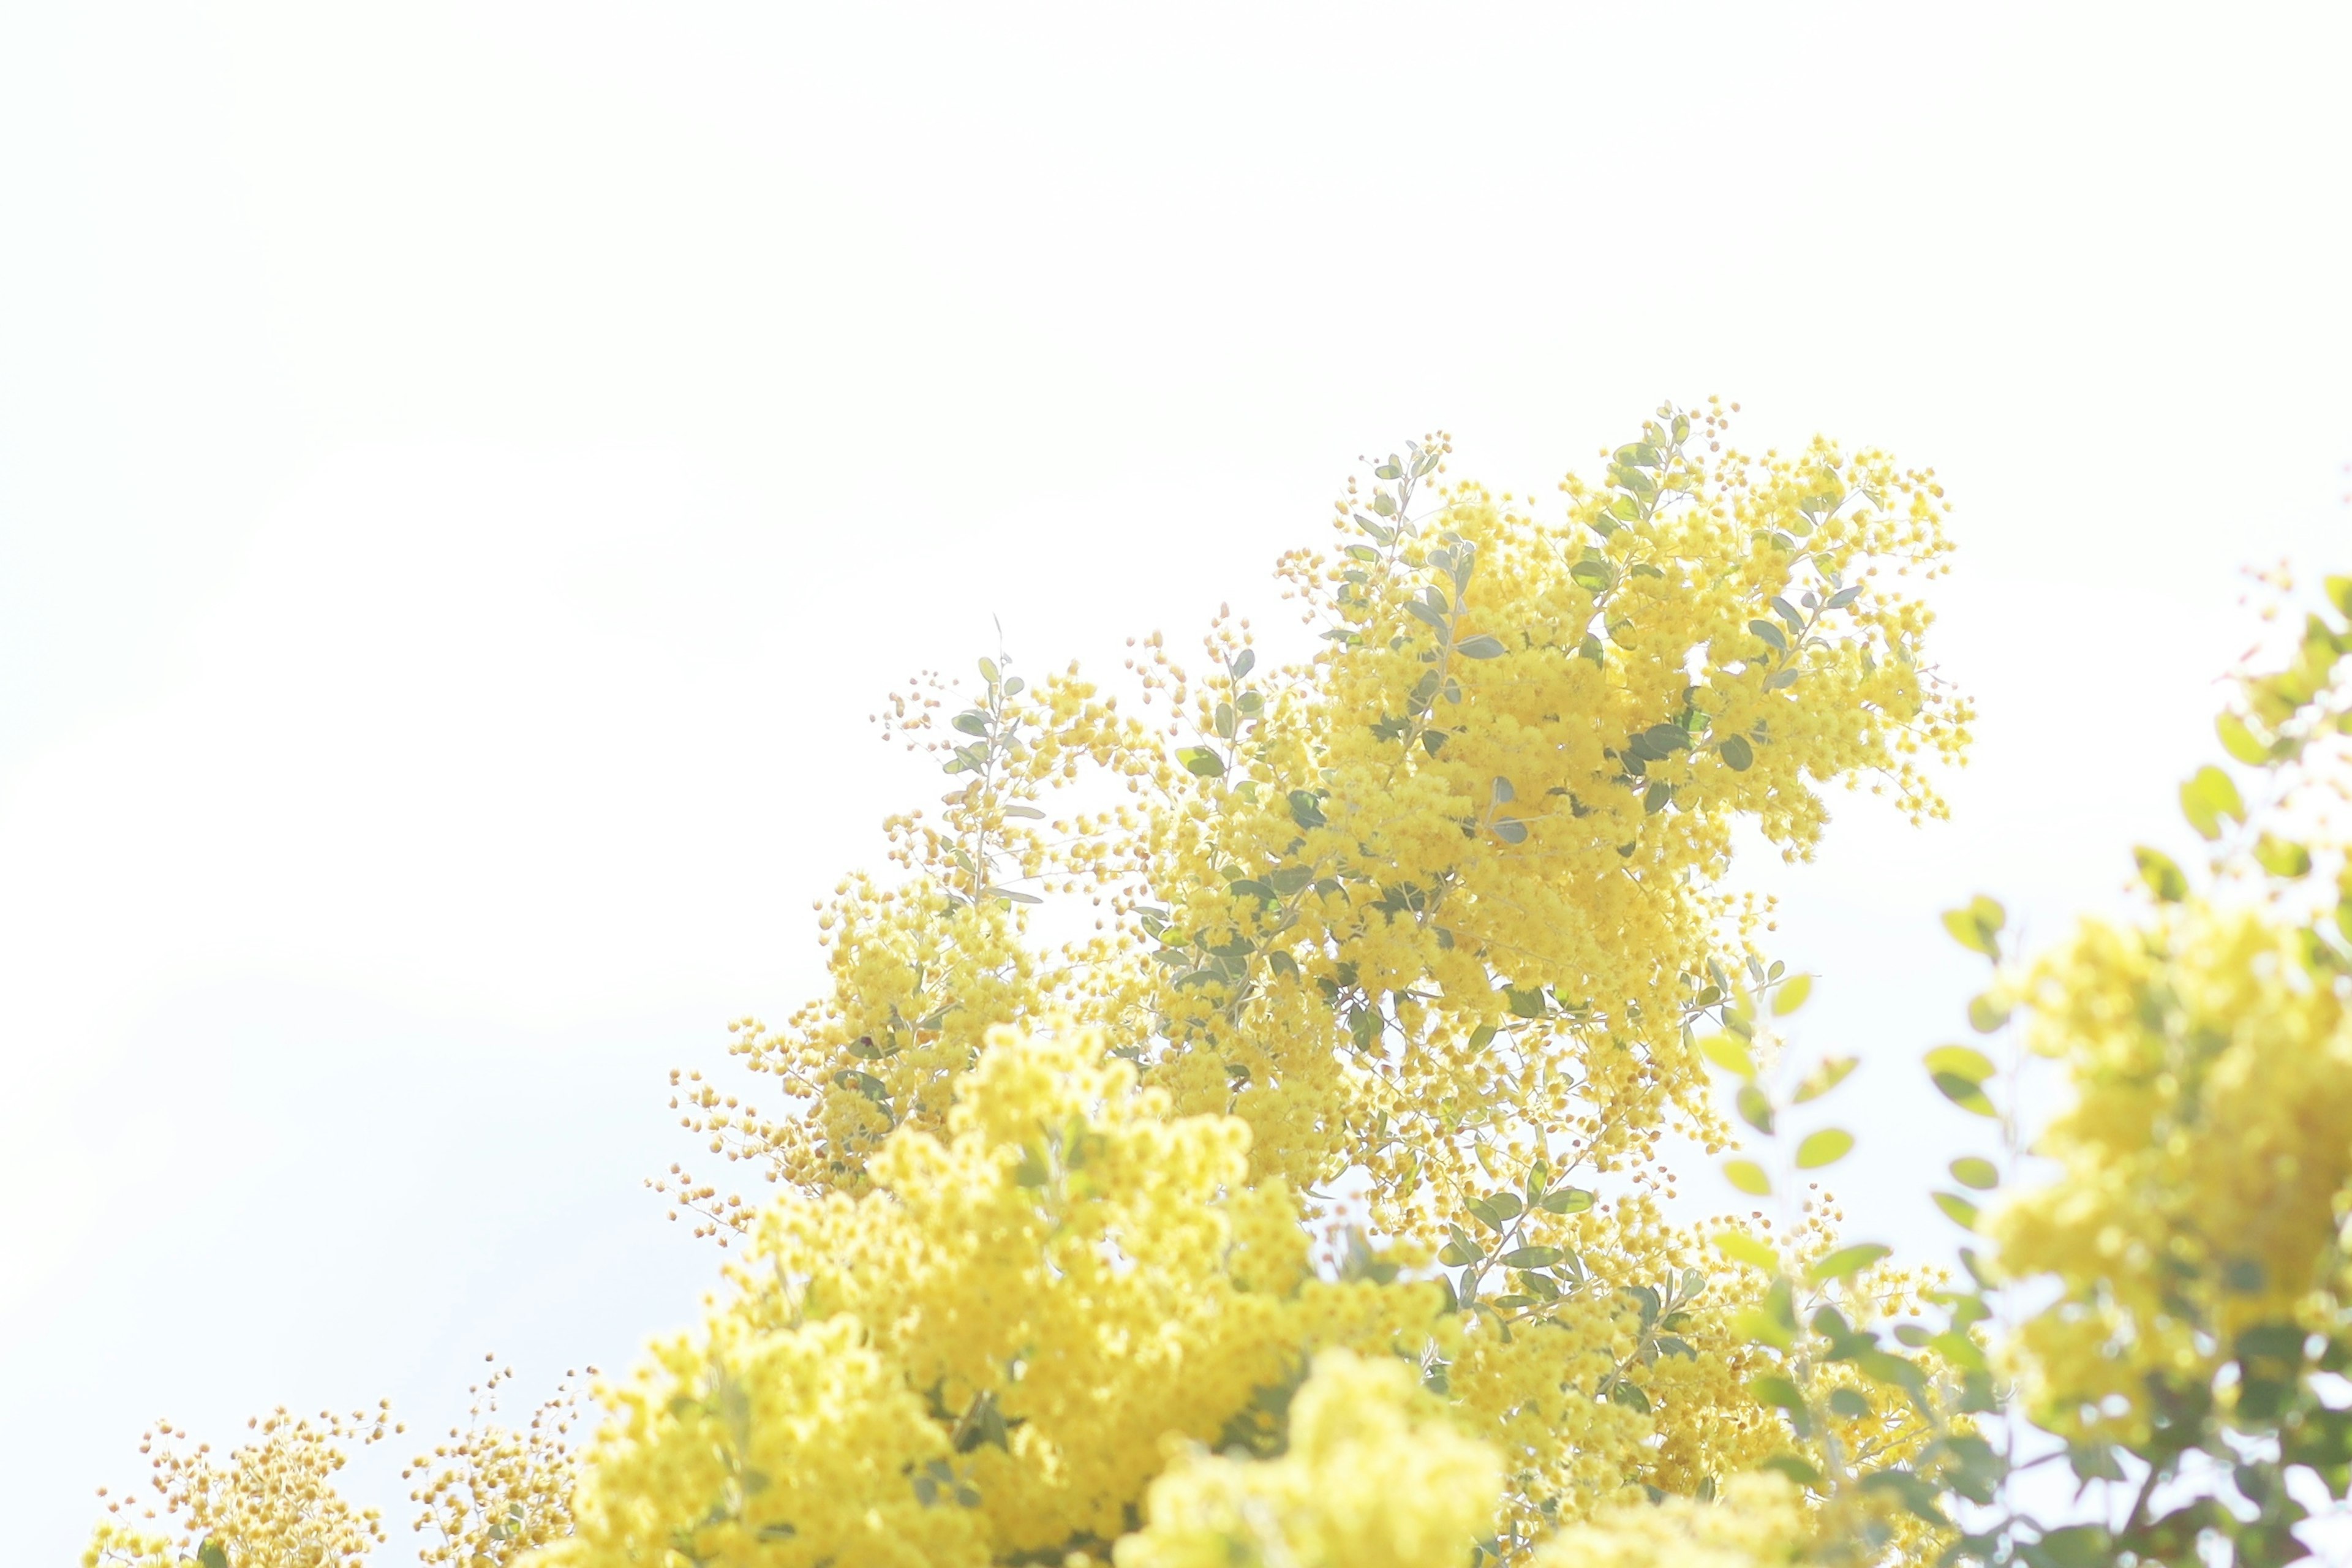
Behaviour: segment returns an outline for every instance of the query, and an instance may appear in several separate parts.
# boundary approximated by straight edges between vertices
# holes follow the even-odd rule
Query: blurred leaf
[[[1998,1110],[1978,1083],[1951,1073],[1937,1072],[1931,1075],[1935,1086],[1953,1103],[1975,1114],[1992,1119],[1998,1119]]]
[[[1705,1058],[1746,1080],[1753,1080],[1758,1073],[1753,1060],[1738,1040],[1728,1035],[1718,1033],[1704,1037],[1697,1041],[1697,1048]]]
[[[1980,895],[1964,908],[1944,912],[1942,921],[1948,932],[1965,947],[1991,958],[1999,958],[1998,935],[2005,923],[2005,912],[1999,902]]]
[[[1222,776],[1225,770],[1223,763],[1212,749],[1204,746],[1191,746],[1180,749],[1176,754],[1180,764],[1188,772],[1197,776],[1210,778]]]
[[[1726,1230],[1715,1235],[1714,1244],[1726,1257],[1769,1273],[1778,1269],[1779,1257],[1769,1246],[1740,1231]]]
[[[1456,646],[1456,650],[1466,658],[1475,660],[1487,660],[1500,657],[1507,651],[1506,645],[1495,636],[1484,634],[1468,638]]]
[[[1764,1460],[1759,1468],[1781,1474],[1801,1487],[1818,1488],[1823,1479],[1818,1468],[1808,1461],[1793,1454],[1779,1454]]]
[[[1538,1205],[1546,1211],[1557,1215],[1564,1215],[1583,1212],[1591,1208],[1595,1201],[1595,1194],[1589,1190],[1570,1186],[1565,1186],[1554,1190],[1544,1197]]]
[[[1957,1159],[1950,1163],[1949,1169],[1954,1178],[1963,1185],[1978,1191],[1988,1191],[1999,1186],[2000,1177],[1998,1169],[1990,1162],[1979,1157],[1969,1156]]]
[[[1754,755],[1752,748],[1748,741],[1740,735],[1727,735],[1717,743],[1717,750],[1723,761],[1735,772],[1745,772],[1752,765]]]
[[[1965,1228],[1972,1230],[1976,1227],[1979,1213],[1977,1205],[1959,1194],[1938,1191],[1931,1194],[1938,1208],[1948,1217]]]
[[[1825,1167],[1840,1160],[1853,1149],[1855,1142],[1852,1133],[1842,1129],[1822,1129],[1807,1136],[1799,1145],[1795,1162],[1799,1169],[1809,1170]]]
[[[1768,1173],[1755,1162],[1745,1159],[1733,1159],[1726,1162],[1723,1167],[1726,1176],[1738,1190],[1754,1196],[1769,1196],[1772,1187]]]
[[[1521,1247],[1497,1259],[1504,1267],[1523,1270],[1538,1269],[1550,1267],[1559,1262],[1563,1255],[1559,1247]]]
[[[1989,1058],[1972,1047],[1960,1045],[1948,1045],[1930,1050],[1923,1059],[1931,1073],[1950,1075],[1973,1084],[1983,1082],[1995,1075],[1996,1068]]]
[[[1801,1082],[1793,1096],[1794,1103],[1807,1103],[1829,1092],[1853,1072],[1858,1065],[1858,1059],[1852,1056],[1826,1058]]]
[[[1971,1027],[1982,1034],[1995,1033],[2007,1023],[2011,1016],[2011,1005],[1987,992],[1972,998],[1968,1005],[1967,1013]]]
[[[1811,987],[1811,978],[1805,974],[1799,974],[1790,978],[1780,988],[1774,997],[1772,1011],[1776,1016],[1785,1016],[1799,1011],[1809,998]]]
[[[2251,765],[2261,765],[2270,759],[2269,748],[2253,735],[2245,723],[2233,714],[2223,712],[2216,718],[2216,731],[2225,751],[2234,759]]]
[[[1496,836],[1507,844],[1516,845],[1524,843],[1528,837],[1528,828],[1522,820],[1509,816],[1498,816],[1493,819],[1492,827]]]
[[[2265,832],[2253,848],[2254,859],[2271,875],[2283,879],[2296,879],[2307,874],[2312,867],[2312,858],[2307,849],[2301,845],[2280,839]]]
[[[2142,881],[2160,901],[2176,902],[2185,899],[2189,890],[2187,879],[2178,864],[2168,857],[2151,847],[2141,846],[2134,849],[2135,863]]]
[[[2114,1561],[2113,1540],[2105,1527],[2086,1524],[2068,1526],[2045,1531],[2037,1542],[2023,1549],[2023,1556],[2030,1568],[2105,1568]]]
[[[1847,1278],[1869,1267],[1890,1254],[1891,1248],[1877,1243],[1863,1243],[1842,1247],[1822,1258],[1808,1272],[1808,1280],[1817,1286]]]
[[[1749,621],[1748,630],[1778,652],[1785,653],[1789,647],[1786,636],[1780,626],[1774,622],[1759,618]]]
[[[2218,767],[2208,764],[2180,786],[2180,801],[2185,818],[2199,835],[2209,841],[2220,837],[2221,817],[2244,822],[2245,809],[2234,782]]]
[[[1774,1112],[1769,1100],[1754,1082],[1741,1084],[1735,1097],[1735,1104],[1742,1119],[1761,1133],[1770,1137],[1774,1131]]]

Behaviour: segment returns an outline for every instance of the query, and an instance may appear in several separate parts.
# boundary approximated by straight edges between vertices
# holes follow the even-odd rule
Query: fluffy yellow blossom
[[[1677,1125],[1722,1141],[1691,1029],[1769,988],[1753,908],[1718,890],[1741,822],[1796,857],[1818,839],[1829,784],[1887,791],[1914,816],[1941,814],[1919,764],[1963,747],[1968,709],[1930,673],[1915,584],[1942,570],[1941,492],[1929,475],[1826,443],[1757,458],[1722,449],[1726,413],[1717,405],[1693,416],[1664,409],[1591,486],[1571,478],[1558,521],[1473,485],[1442,483],[1442,439],[1391,459],[1340,507],[1335,551],[1286,556],[1282,578],[1322,633],[1322,653],[1300,665],[1265,667],[1247,624],[1220,616],[1194,674],[1146,637],[1130,663],[1142,701],[1127,709],[1072,669],[1031,681],[993,659],[962,705],[934,678],[893,699],[885,724],[940,756],[954,785],[939,810],[890,820],[898,884],[849,879],[821,913],[831,993],[777,1033],[746,1020],[734,1050],[785,1096],[767,1113],[698,1075],[681,1080],[677,1110],[711,1150],[785,1192],[768,1205],[677,1169],[661,1182],[727,1243],[753,1246],[804,1317],[850,1310],[957,1424],[1024,1344],[1115,1341],[1159,1367],[1168,1335],[1199,1331],[1180,1310],[1143,1339],[1109,1293],[1065,1309],[1063,1268],[950,1260],[947,1235],[1020,1235],[1019,1258],[1038,1247],[1020,1189],[970,1163],[997,1158],[1059,1177],[1054,1144],[992,1156],[952,1123],[992,1029],[1090,1026],[1220,1167],[1221,1223],[1302,1274],[1296,1193],[1353,1171],[1372,1226],[1409,1258],[1438,1257],[1454,1313],[1414,1353],[1504,1458],[1506,1549],[1647,1487],[1689,1489],[1752,1467],[1778,1442],[1752,1396],[1741,1289],[1706,1290],[1710,1250],[1659,1216],[1660,1143]],[[1037,1414],[966,1461],[993,1551],[1114,1540],[1171,1429],[1204,1438],[1304,1352],[1284,1279],[1268,1273],[1238,1293],[1249,1327],[1220,1306],[1216,1360],[1186,1351],[1196,1405],[1164,1393],[1075,1443]],[[1231,1274],[1191,1243],[1161,1262],[1118,1245],[1173,1303]],[[930,1164],[946,1158],[963,1173],[924,1239],[895,1239],[889,1265],[838,1270],[917,1225]],[[1097,910],[1097,934],[1040,952],[1027,934],[1038,902]],[[969,1272],[982,1282],[916,1310],[906,1293]],[[1008,1326],[958,1345],[940,1327],[985,1320]]]
[[[2200,900],[2172,907],[2141,930],[2093,921],[2034,971],[2034,1048],[2064,1061],[2078,1099],[2042,1137],[2038,1150],[2061,1163],[2063,1177],[2009,1205],[1997,1219],[2003,1267],[2020,1275],[2052,1273],[2070,1286],[2069,1301],[2027,1324],[2021,1342],[2038,1378],[2037,1411],[2055,1430],[2133,1429],[2146,1421],[2147,1373],[2202,1382],[2241,1329],[2295,1318],[2315,1294],[2340,1291],[2345,1199],[2352,1181],[2352,1028],[2340,967],[2314,963],[2303,931]]]
[[[1462,1563],[1467,1551],[1517,1562],[1559,1528],[1661,1495],[1711,1496],[1791,1443],[1753,1389],[1781,1361],[1752,1331],[1771,1285],[1666,1218],[1668,1137],[1727,1143],[1696,1038],[1746,1025],[1785,978],[1759,950],[1769,906],[1725,890],[1735,840],[1745,831],[1796,859],[1818,843],[1832,787],[1885,795],[1915,819],[1942,815],[1924,769],[1963,752],[1969,710],[1928,662],[1920,585],[1943,571],[1942,491],[1931,474],[1825,441],[1759,458],[1726,448],[1727,410],[1661,408],[1553,513],[1445,476],[1445,439],[1408,446],[1339,503],[1331,548],[1286,555],[1280,581],[1319,635],[1311,657],[1272,664],[1247,622],[1221,610],[1190,670],[1154,635],[1136,641],[1124,702],[1074,668],[1035,678],[988,658],[968,694],[932,676],[892,696],[879,720],[945,769],[945,796],[886,819],[892,875],[846,877],[816,911],[828,984],[780,1030],[740,1020],[730,1049],[763,1100],[698,1070],[675,1075],[674,1111],[744,1191],[679,1163],[652,1184],[731,1257],[706,1318],[604,1394],[610,1415],[559,1507],[562,1458],[519,1436],[470,1438],[419,1495],[450,1553],[579,1568],[1089,1562]],[[1832,1412],[1798,1444],[1847,1437],[1832,1487],[1916,1449],[1925,1428],[1822,1387]],[[1714,1511],[1607,1527],[1739,1544]],[[1344,1191],[1353,1226],[1318,1252],[1313,1228]]]
[[[196,1568],[344,1568],[360,1563],[384,1537],[375,1510],[354,1507],[337,1490],[332,1479],[347,1463],[347,1447],[380,1442],[394,1428],[381,1412],[297,1417],[281,1409],[249,1422],[250,1439],[222,1457],[205,1442],[187,1447],[188,1434],[163,1422],[142,1442],[151,1462],[153,1502],[141,1509],[129,1498],[109,1503],[113,1518],[101,1523],[85,1556],[85,1563],[192,1564]],[[125,1511],[173,1527],[168,1533],[128,1525],[121,1517]]]
[[[1343,1350],[1321,1354],[1291,1406],[1287,1451],[1272,1460],[1217,1456],[1189,1445],[1150,1489],[1143,1530],[1119,1542],[1115,1552],[1118,1568],[1460,1568],[1488,1532],[1500,1489],[1501,1463],[1490,1446],[1462,1435],[1440,1402],[1419,1387],[1412,1368],[1396,1360],[1365,1361]]]
[[[1621,1506],[1591,1521],[1565,1529],[1548,1542],[1533,1558],[1538,1568],[1775,1568],[1801,1560],[1809,1531],[1795,1489],[1776,1476],[1750,1475],[1736,1479],[1711,1502],[1678,1497],[1657,1504]]]
[[[1105,1550],[1129,1528],[1170,1436],[1248,1441],[1271,1394],[1296,1381],[1315,1348],[1341,1343],[1416,1354],[1438,1334],[1436,1287],[1325,1282],[1311,1274],[1298,1209],[1279,1178],[1249,1184],[1247,1124],[1218,1113],[1181,1118],[1088,1028],[1022,1035],[1000,1027],[960,1081],[940,1132],[903,1126],[877,1151],[863,1194],[787,1194],[771,1208],[702,1334],[667,1342],[637,1384],[619,1393],[618,1421],[588,1452],[578,1536],[547,1562],[585,1565],[642,1562],[667,1547],[695,1562],[819,1563],[847,1552],[858,1561],[985,1562],[1008,1553]]]

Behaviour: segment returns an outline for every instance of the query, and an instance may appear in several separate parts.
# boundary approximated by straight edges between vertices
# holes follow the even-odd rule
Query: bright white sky
[[[249,1409],[396,1401],[415,1422],[445,1420],[485,1348],[518,1363],[528,1389],[686,1320],[711,1269],[638,1183],[688,1150],[663,1111],[667,1068],[718,1061],[729,1016],[788,1013],[814,973],[810,900],[877,852],[877,816],[937,787],[870,735],[873,699],[903,673],[991,651],[1113,668],[1129,631],[1190,636],[1221,598],[1274,618],[1271,559],[1311,541],[1354,457],[1441,425],[1461,439],[1455,471],[1541,492],[1664,398],[1738,397],[1756,445],[1825,431],[1937,467],[1960,506],[1940,647],[1985,714],[1952,826],[1916,834],[1857,805],[1815,868],[1759,874],[1789,895],[1785,953],[1823,976],[1807,1039],[1859,1052],[1856,1233],[1948,1244],[1920,1194],[1969,1133],[1911,1065],[1957,1029],[1971,975],[1933,913],[1985,889],[2053,931],[2068,911],[2116,902],[2135,838],[2179,844],[2171,787],[2208,749],[2214,678],[2246,640],[2234,569],[2250,562],[2352,564],[2340,464],[2352,455],[2352,110],[2344,7],[1174,7],[575,6],[443,7],[12,6],[0,27],[0,1482],[16,1555],[69,1561],[100,1484],[137,1474],[136,1433],[158,1413],[226,1436]]]

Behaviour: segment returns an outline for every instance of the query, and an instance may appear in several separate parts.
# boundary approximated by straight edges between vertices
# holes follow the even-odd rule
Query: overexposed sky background
[[[1951,825],[1916,833],[1857,802],[1814,867],[1758,872],[1786,897],[1785,954],[1823,976],[1805,1037],[1865,1058],[1843,1113],[1867,1123],[1845,1185],[1857,1234],[1948,1244],[1921,1194],[1969,1133],[1911,1066],[1956,1030],[1974,971],[1936,930],[1935,910],[1991,889],[2041,930],[2116,900],[2135,839],[2179,844],[2172,785],[2208,752],[2214,679],[2249,637],[2234,569],[2253,561],[2352,567],[2352,13],[2340,6],[15,6],[0,18],[0,1490],[24,1561],[67,1562],[155,1415],[227,1436],[252,1409],[394,1401],[431,1428],[492,1347],[534,1388],[688,1318],[713,1268],[638,1184],[688,1149],[664,1110],[667,1068],[718,1062],[728,1017],[788,1013],[814,983],[811,900],[878,853],[878,816],[936,789],[865,717],[902,674],[991,651],[1114,670],[1127,634],[1162,627],[1184,644],[1222,598],[1276,621],[1275,554],[1319,539],[1355,456],[1441,426],[1459,437],[1455,472],[1540,492],[1668,398],[1738,398],[1752,445],[1827,432],[1938,468],[1959,507],[1939,648],[1984,713]]]

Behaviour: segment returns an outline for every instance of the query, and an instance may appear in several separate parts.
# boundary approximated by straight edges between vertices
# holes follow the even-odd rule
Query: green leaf
[[[1524,843],[1528,837],[1528,829],[1526,824],[1518,818],[1505,816],[1494,818],[1491,825],[1496,835],[1505,842],[1515,846]]]
[[[1759,618],[1749,621],[1748,630],[1777,651],[1784,653],[1788,650],[1788,641],[1780,626],[1775,622]]]
[[[2208,764],[2180,786],[2180,801],[2185,818],[2199,835],[2209,841],[2220,837],[2221,817],[2243,823],[2246,811],[2234,782],[2218,767]]]
[[[1802,1080],[1792,1097],[1795,1103],[1806,1103],[1825,1094],[1833,1089],[1858,1067],[1858,1059],[1853,1056],[1829,1058],[1823,1060]]]
[[[1726,1257],[1768,1273],[1777,1270],[1779,1264],[1778,1255],[1769,1246],[1741,1231],[1725,1229],[1713,1237],[1714,1244]]]
[[[1969,1156],[1958,1159],[1950,1163],[1949,1169],[1954,1178],[1963,1185],[1977,1191],[1988,1191],[1999,1186],[2000,1175],[1998,1169],[1990,1162],[1979,1157]]]
[[[1931,1194],[1938,1208],[1948,1217],[1964,1228],[1974,1230],[1979,1215],[1979,1206],[1958,1194],[1937,1191]]]
[[[2005,911],[1998,902],[1987,897],[1979,896],[1964,908],[1947,911],[1942,916],[1943,923],[1949,933],[1965,947],[1991,958],[1999,958],[1998,935],[2005,922]]]
[[[1805,974],[1798,974],[1788,979],[1779,989],[1774,997],[1772,1011],[1776,1016],[1786,1016],[1798,1011],[1809,998],[1811,987],[1811,978]]]
[[[1576,563],[1570,569],[1570,576],[1579,585],[1596,595],[1605,592],[1614,580],[1614,572],[1604,560],[1589,559]]]
[[[1962,1045],[1943,1046],[1927,1054],[1926,1065],[1937,1088],[1957,1105],[1976,1114],[1995,1119],[1999,1113],[1980,1086],[1994,1074],[1993,1065],[1982,1053]]]
[[[1853,1135],[1844,1130],[1832,1128],[1816,1131],[1800,1142],[1795,1162],[1799,1169],[1807,1170],[1822,1168],[1839,1161],[1854,1147]]]
[[[1963,1045],[1946,1045],[1926,1053],[1925,1063],[1932,1074],[1950,1074],[1972,1084],[1980,1084],[1995,1075],[1995,1065],[1982,1052]]]
[[[2105,1568],[2114,1561],[2113,1543],[2107,1529],[2095,1525],[2072,1525],[2046,1531],[2033,1546],[2026,1549],[2026,1559],[2032,1568]]]
[[[1968,1005],[1967,1015],[1972,1028],[1982,1034],[1995,1033],[2008,1022],[2012,1009],[2007,1002],[1987,993],[1972,998]]]
[[[2312,868],[2312,858],[2307,849],[2301,845],[2280,839],[2265,832],[2259,839],[2253,849],[2253,857],[2265,871],[2275,877],[2290,879],[2306,875]]]
[[[1752,1081],[1757,1077],[1757,1069],[1751,1058],[1737,1039],[1727,1034],[1717,1033],[1702,1037],[1696,1042],[1698,1050],[1706,1060],[1731,1072],[1744,1079]]]
[[[1469,638],[1456,645],[1456,651],[1473,660],[1487,660],[1501,657],[1507,650],[1506,645],[1498,638],[1491,635],[1484,634]]]
[[[1536,1246],[1519,1247],[1505,1255],[1498,1260],[1504,1267],[1522,1270],[1544,1268],[1558,1263],[1563,1255],[1559,1247]]]
[[[1881,1244],[1863,1243],[1842,1247],[1822,1258],[1808,1272],[1808,1281],[1816,1286],[1848,1278],[1869,1267],[1890,1254],[1891,1248]]]
[[[2245,723],[2233,714],[2223,712],[2216,718],[2216,731],[2225,751],[2234,759],[2251,765],[2260,765],[2270,760],[2269,747],[2256,738]]]
[[[1808,1461],[1793,1454],[1780,1454],[1763,1460],[1760,1468],[1779,1472],[1801,1487],[1818,1488],[1823,1479],[1819,1469]]]
[[[1570,1186],[1565,1186],[1554,1190],[1543,1198],[1538,1205],[1547,1212],[1557,1215],[1565,1215],[1583,1212],[1591,1208],[1595,1202],[1595,1194],[1589,1190]]]
[[[1735,1097],[1735,1104],[1742,1119],[1761,1133],[1770,1137],[1774,1130],[1774,1112],[1769,1100],[1757,1084],[1750,1082],[1741,1084]]]
[[[1177,755],[1178,762],[1189,773],[1203,778],[1213,778],[1222,776],[1225,771],[1223,763],[1212,749],[1204,746],[1191,746],[1179,749]]]
[[[2134,848],[2135,863],[2142,881],[2160,901],[2176,902],[2185,899],[2189,889],[2186,877],[2175,861],[2159,851],[2144,845]]]
[[[1748,1384],[1749,1392],[1760,1404],[1793,1413],[1802,1413],[1805,1408],[1805,1400],[1794,1382],[1784,1374],[1769,1373],[1753,1377]]]
[[[196,1560],[201,1568],[228,1568],[228,1556],[217,1541],[208,1537],[198,1548]]]
[[[1979,1084],[1953,1074],[1939,1072],[1930,1075],[1935,1085],[1953,1103],[1975,1114],[1996,1120],[1999,1112]]]
[[[1318,800],[1313,793],[1303,789],[1289,792],[1288,802],[1292,820],[1302,829],[1311,829],[1326,826],[1327,820],[1320,808]]]
[[[1948,1528],[1949,1522],[1938,1508],[1937,1489],[1922,1478],[1904,1469],[1885,1469],[1864,1476],[1861,1484],[1864,1491],[1894,1491],[1912,1513],[1933,1525]]]
[[[1738,1190],[1754,1196],[1769,1196],[1772,1187],[1768,1173],[1755,1162],[1745,1159],[1733,1159],[1726,1162],[1723,1168],[1725,1175]]]
[[[1744,737],[1735,734],[1724,737],[1717,745],[1717,751],[1727,765],[1736,772],[1745,772],[1752,765],[1754,759],[1753,748]]]

